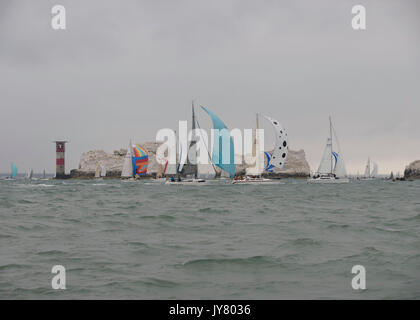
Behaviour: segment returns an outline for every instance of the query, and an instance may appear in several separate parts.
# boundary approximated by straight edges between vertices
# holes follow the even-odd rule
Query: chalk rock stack
[[[295,177],[293,178],[302,177],[308,177],[310,174],[310,168],[306,158],[304,150],[300,150],[296,151],[289,149],[287,157],[283,167],[279,169],[275,167],[272,173],[264,172],[263,176],[274,178],[280,178]],[[246,169],[249,166],[244,162],[240,165],[236,165],[236,175],[245,175]],[[266,156],[264,157],[264,168],[267,164]]]
[[[404,174],[404,178],[409,179],[420,179],[420,160],[416,160],[408,165],[405,169]]]
[[[107,177],[120,177],[121,175],[124,159],[127,152],[126,148],[114,151],[113,153],[107,153],[102,150],[95,150],[82,153],[79,164],[79,168],[71,171],[71,178],[93,178],[98,165],[101,165],[105,167],[107,171]],[[282,169],[275,168],[273,173],[265,173],[264,175],[281,178],[286,177],[306,177],[310,174],[310,169],[305,157],[305,153],[304,150],[295,151],[289,150],[288,156]],[[148,151],[149,155],[149,163],[146,177],[151,177],[155,176],[158,170],[158,164],[156,160],[156,151],[160,144],[156,142],[147,142],[143,143],[136,143]],[[236,166],[236,174],[241,175],[245,174],[246,164],[241,164]],[[221,171],[217,168],[218,173]]]

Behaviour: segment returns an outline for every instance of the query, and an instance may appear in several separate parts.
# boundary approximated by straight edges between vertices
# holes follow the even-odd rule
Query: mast
[[[332,151],[333,153],[332,135],[332,125],[331,116],[329,116],[330,130],[330,141],[331,145],[330,160],[331,169],[330,172],[332,175],[333,171],[333,156]]]
[[[256,123],[255,140],[256,157],[256,166],[258,174],[261,177],[262,172],[260,172],[260,157],[259,159],[260,154],[259,149],[260,149],[259,142],[259,134],[258,136],[259,124],[258,113],[256,113]]]
[[[196,123],[194,107],[194,100],[192,100],[192,129],[194,141],[191,146],[193,145],[195,146],[196,144],[196,139],[195,135]],[[196,153],[195,156],[196,163],[194,166],[194,176],[197,180],[198,176],[198,170],[197,159],[197,155]],[[196,152],[196,147],[194,148],[195,154]]]
[[[133,170],[134,170],[133,165],[133,147],[131,137],[129,141],[129,145],[128,148],[129,146],[128,153],[129,151],[130,163],[129,161],[130,165],[129,167],[130,169],[130,175],[132,179],[134,177]]]
[[[175,153],[175,166],[176,176],[178,180],[180,176],[179,174],[178,159],[177,150],[179,146],[179,140],[178,138],[178,143],[176,144]],[[177,133],[175,129],[174,131],[175,133],[175,137]]]

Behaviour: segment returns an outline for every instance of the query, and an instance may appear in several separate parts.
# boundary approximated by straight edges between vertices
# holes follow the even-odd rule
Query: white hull
[[[323,177],[321,178],[309,178],[307,181],[307,183],[316,184],[331,184],[344,183],[348,183],[350,179],[346,178],[339,178],[329,177],[327,178]]]
[[[263,178],[244,178],[246,179],[238,180],[232,180],[232,184],[254,184],[252,185],[259,184],[265,184],[263,185],[270,184],[278,184],[279,182],[275,180]]]
[[[168,180],[164,183],[167,185],[202,185],[206,184],[206,180],[202,179],[184,179],[186,180],[176,181],[172,181]]]

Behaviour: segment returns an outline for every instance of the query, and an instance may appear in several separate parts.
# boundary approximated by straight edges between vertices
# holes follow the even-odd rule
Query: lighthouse
[[[56,144],[56,179],[62,179],[66,178],[65,171],[65,144],[69,141],[54,141]]]

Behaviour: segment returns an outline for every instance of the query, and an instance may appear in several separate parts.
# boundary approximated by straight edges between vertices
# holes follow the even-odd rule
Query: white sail
[[[376,178],[378,174],[378,167],[377,163],[372,161],[373,165],[373,170],[372,168],[371,176],[372,178]]]
[[[328,137],[326,146],[324,150],[323,156],[320,163],[319,167],[317,171],[318,174],[327,174],[332,173],[332,145],[331,138],[329,138]]]
[[[366,165],[364,174],[364,178],[370,178],[370,160],[369,157]]]
[[[270,162],[267,166],[272,165],[280,169],[282,168],[284,164],[287,157],[288,151],[288,147],[287,134],[284,129],[278,121],[268,116],[263,116],[272,124],[276,137],[276,141],[272,156]]]
[[[344,161],[342,156],[341,154],[337,154],[337,159],[334,170],[334,174],[339,178],[343,178],[347,176],[347,174]]]
[[[107,171],[105,167],[106,166],[100,165],[100,176],[102,177],[106,177]]]
[[[95,176],[93,177],[98,178],[100,177],[100,167],[101,166],[97,165],[95,173]]]
[[[202,179],[208,179],[206,180],[214,179],[216,176],[216,172],[212,164],[210,163],[208,164],[197,164],[197,178]]]
[[[345,165],[345,163],[342,151],[341,152],[339,141],[336,133],[334,128],[332,124],[331,117],[330,119],[331,133],[333,136],[335,142],[332,146],[333,152],[333,157],[337,156],[336,157],[336,160],[334,168],[334,174],[339,178],[345,178],[347,177],[347,173]],[[336,152],[333,151],[335,150]]]
[[[257,116],[256,121],[255,138],[253,148],[253,152],[255,155],[255,162],[254,166],[246,168],[246,175],[254,176],[258,176],[261,175],[264,170],[264,150],[261,150],[260,139],[259,134],[258,113]]]
[[[131,141],[128,148],[126,156],[125,156],[123,165],[121,177],[124,178],[131,178],[133,175],[132,156],[132,151]]]

